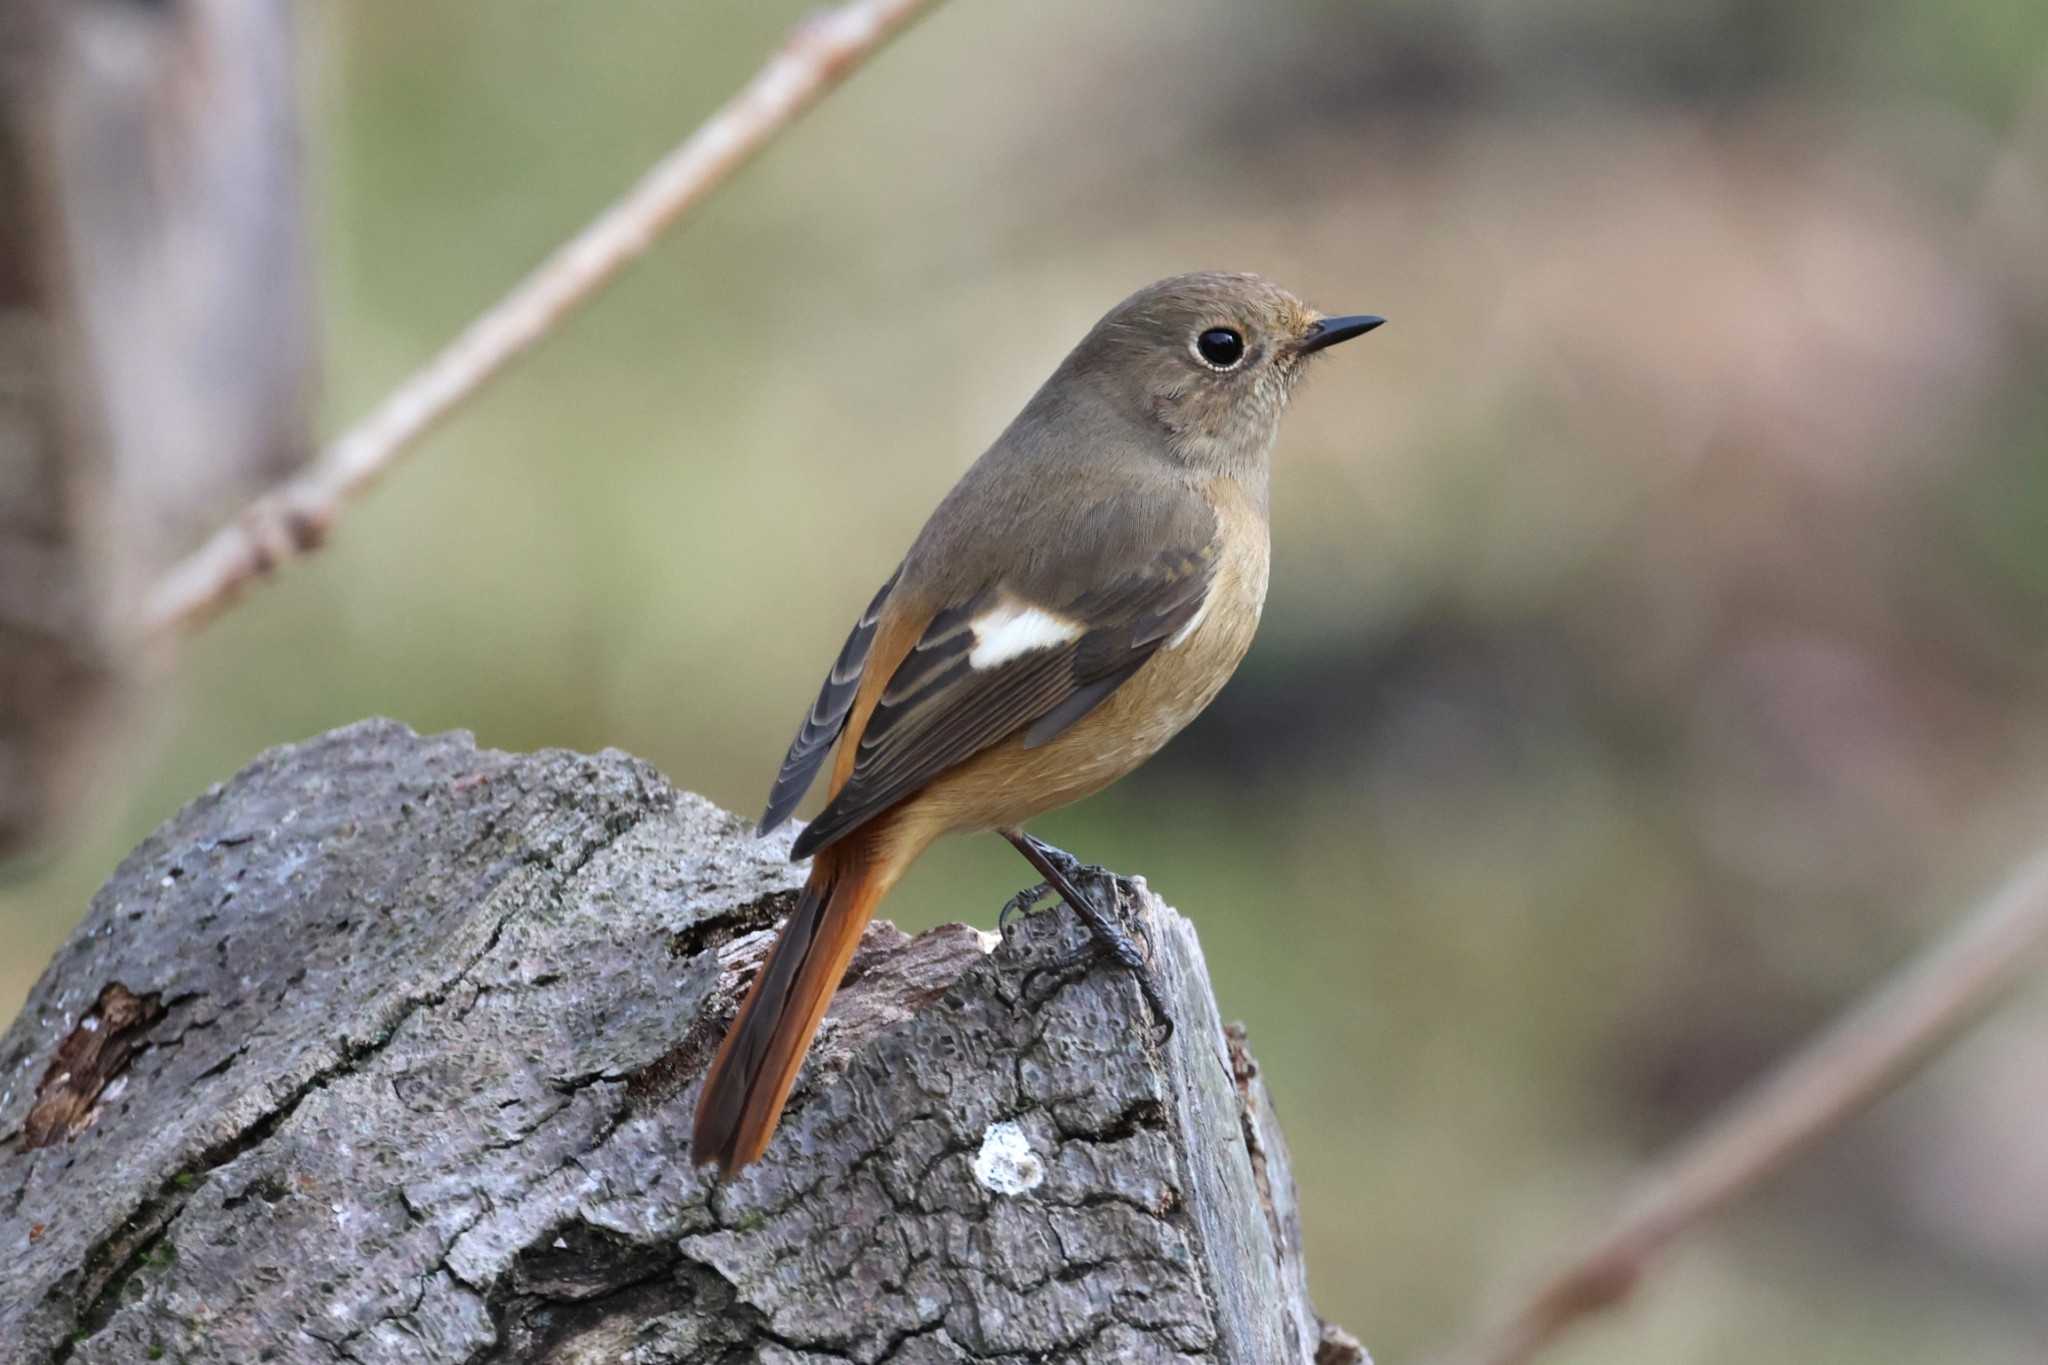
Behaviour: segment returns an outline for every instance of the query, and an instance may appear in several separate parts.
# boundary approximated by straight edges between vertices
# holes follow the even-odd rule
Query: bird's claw
[[[1158,1029],[1157,1040],[1162,1045],[1171,1039],[1175,1030],[1175,1023],[1152,971],[1142,958],[1132,961],[1115,942],[1099,938],[1093,938],[1083,948],[1057,961],[1035,968],[1027,974],[1023,988],[1024,1002],[1034,1010],[1044,1005],[1064,985],[1085,975],[1088,970],[1107,957],[1134,976]],[[1037,984],[1044,978],[1052,978],[1043,988]]]
[[[1161,1029],[1159,1042],[1170,1040],[1175,1025],[1151,967],[1127,926],[1127,910],[1137,896],[1135,883],[1101,866],[1084,864],[1050,845],[1040,845],[1041,850],[1081,896],[1072,907],[1090,931],[1090,944],[1062,960],[1034,969],[1025,980],[1025,997],[1033,1009],[1043,1004],[1063,983],[1084,972],[1106,956],[1135,976],[1149,1008]],[[1025,912],[1057,891],[1050,883],[1043,883],[1012,896],[999,913],[998,930],[1005,930],[1013,916]],[[1096,886],[1108,886],[1109,909],[1105,910],[1089,892]],[[1055,978],[1052,987],[1036,991],[1033,983],[1047,976]]]
[[[1048,883],[1042,883],[1018,892],[1007,900],[1000,909],[998,919],[998,935],[1006,933],[1012,918],[1029,913],[1036,904],[1054,894],[1054,888]]]

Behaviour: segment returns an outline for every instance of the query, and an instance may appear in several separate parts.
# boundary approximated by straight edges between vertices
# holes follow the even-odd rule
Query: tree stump
[[[10,1362],[496,1361],[769,1363],[1202,1361],[1249,1365],[1365,1359],[1308,1304],[1287,1154],[1242,1034],[1222,1028],[1192,927],[1147,891],[1139,919],[1179,1025],[1162,1046],[1130,977],[1103,966],[1049,980],[1041,970],[1082,946],[1085,933],[1063,908],[1013,925],[1006,940],[957,924],[910,938],[883,922],[870,927],[767,1158],[724,1185],[687,1163],[688,1130],[701,1073],[800,878],[783,838],[766,838],[627,755],[479,751],[465,734],[422,738],[390,722],[365,722],[266,755],[183,810],[121,863],[0,1044],[0,1359]]]

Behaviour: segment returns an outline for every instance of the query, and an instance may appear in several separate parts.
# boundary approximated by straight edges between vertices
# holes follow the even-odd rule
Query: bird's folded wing
[[[1040,601],[1001,582],[936,613],[892,673],[856,737],[852,773],[796,841],[791,856],[804,857],[844,836],[984,748],[1023,730],[1026,746],[1043,745],[1080,719],[1201,614],[1216,566],[1219,545],[1211,541],[1163,548],[1123,574],[1057,601]],[[806,751],[800,762],[805,784],[823,755]],[[796,779],[796,746],[775,790]],[[823,696],[813,718],[831,709]]]
[[[794,811],[844,727],[856,697],[883,609],[898,578],[893,573],[863,612],[826,677],[814,706],[806,715],[776,777],[759,829],[764,835],[782,824]]]

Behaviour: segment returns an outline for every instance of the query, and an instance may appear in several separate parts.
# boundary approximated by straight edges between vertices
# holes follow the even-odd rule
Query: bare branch
[[[1633,1290],[1656,1256],[1684,1233],[1876,1101],[2001,998],[2032,968],[2048,943],[2048,852],[2024,864],[1991,899],[1733,1105],[1650,1175],[1613,1223],[1530,1296],[1514,1314],[1448,1357],[1472,1365],[1514,1365],[1529,1359],[1580,1318],[1621,1301]]]
[[[374,483],[405,451],[552,331],[564,317],[598,292],[680,218],[762,150],[773,138],[931,4],[934,0],[854,0],[806,21],[743,89],[658,163],[628,192],[567,242],[360,422],[327,447],[301,475],[271,491],[160,579],[143,604],[142,632],[152,638],[201,621],[225,604],[243,583],[320,544],[344,504]]]

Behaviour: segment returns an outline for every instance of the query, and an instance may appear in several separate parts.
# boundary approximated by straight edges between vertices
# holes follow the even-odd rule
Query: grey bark
[[[421,738],[390,722],[367,722],[267,754],[181,811],[121,863],[0,1044],[0,1361],[450,1361],[869,1363],[1004,1361],[1346,1362],[1364,1356],[1308,1305],[1286,1151],[1242,1036],[1221,1027],[1193,929],[1148,892],[1137,914],[1179,1025],[1162,1047],[1131,979],[1106,967],[1042,974],[1085,941],[1063,908],[1013,925],[1005,941],[958,924],[911,938],[882,923],[870,928],[768,1157],[723,1186],[687,1163],[688,1128],[702,1069],[800,876],[785,849],[624,754],[482,752],[464,735]]]

